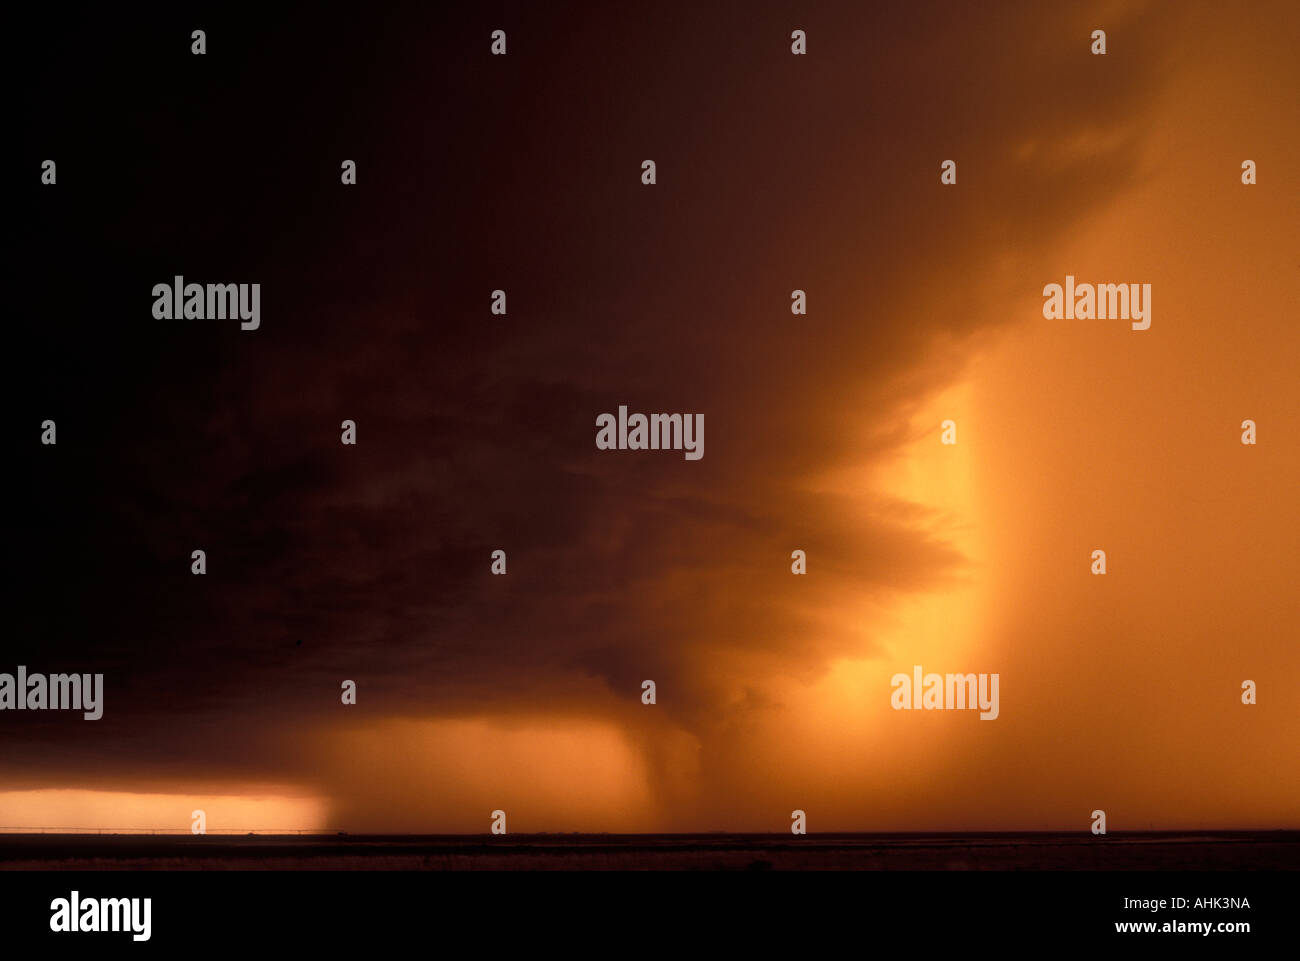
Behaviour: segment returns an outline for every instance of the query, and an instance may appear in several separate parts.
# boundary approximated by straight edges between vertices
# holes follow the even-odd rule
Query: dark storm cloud
[[[1158,80],[1161,52],[1110,61],[1102,80],[1078,67],[1086,52],[1076,8],[828,5],[806,21],[816,56],[789,57],[790,16],[782,6],[735,5],[700,11],[515,7],[506,61],[481,56],[491,23],[414,14],[380,24],[272,24],[237,42],[211,30],[213,55],[200,64],[173,55],[157,73],[92,56],[45,93],[59,110],[33,110],[39,130],[64,137],[60,208],[27,201],[41,256],[30,256],[35,323],[22,331],[21,425],[58,418],[58,450],[23,452],[16,631],[4,649],[12,664],[107,674],[106,719],[71,730],[46,718],[6,718],[0,736],[12,776],[51,782],[119,772],[231,778],[298,771],[282,730],[337,711],[340,679],[355,678],[374,714],[434,716],[548,703],[548,689],[578,675],[632,698],[646,675],[679,692],[680,720],[702,731],[755,696],[742,673],[752,665],[805,676],[845,653],[870,651],[870,636],[829,636],[809,610],[841,593],[916,589],[958,577],[964,560],[882,501],[872,515],[802,485],[811,473],[892,447],[902,405],[956,375],[956,366],[922,366],[940,337],[971,333],[961,294],[982,252],[1046,242],[1128,180],[1141,108]],[[160,323],[149,316],[149,288],[179,273],[198,282],[261,282],[264,324],[255,334],[218,321]],[[596,452],[595,416],[618,408],[705,414],[705,459]],[[810,549],[826,577],[794,606],[788,556],[794,546]],[[909,310],[920,288],[943,286],[955,309],[922,317]],[[1093,128],[1111,134],[1083,160],[1053,147]],[[938,189],[939,161],[958,158],[961,192]],[[359,186],[338,186],[341,158],[358,159]],[[790,316],[789,292],[809,290],[810,316]],[[492,578],[488,554],[506,549],[510,574]],[[488,314],[490,290],[508,292],[508,316]],[[339,445],[342,419],[358,422],[359,446]],[[209,574],[189,575],[191,549],[207,550]],[[658,186],[638,183],[645,158],[659,163]],[[99,134],[93,143],[66,131],[81,122]],[[1152,43],[1140,14],[1128,29]],[[215,52],[239,42],[232,64]]]

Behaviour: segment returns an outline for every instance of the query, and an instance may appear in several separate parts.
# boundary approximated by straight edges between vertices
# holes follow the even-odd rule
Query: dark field
[[[1100,838],[1087,834],[829,834],[805,836],[718,834],[688,835],[342,836],[205,836],[0,834],[0,870],[624,870],[1226,870],[1294,870],[1300,868],[1300,832],[1208,832],[1204,833],[1113,833]]]

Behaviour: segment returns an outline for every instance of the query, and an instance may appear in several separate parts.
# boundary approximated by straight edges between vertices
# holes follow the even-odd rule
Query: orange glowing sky
[[[372,544],[363,533],[339,548],[361,571],[332,595],[352,635],[309,664],[309,691],[275,674],[236,694],[224,690],[170,731],[111,725],[125,694],[110,689],[100,730],[10,735],[0,758],[0,824],[188,828],[191,810],[206,806],[212,830],[287,827],[353,831],[482,832],[503,808],[511,831],[787,831],[791,810],[807,810],[809,831],[1087,829],[1091,811],[1106,809],[1111,829],[1300,828],[1300,13],[1294,3],[1027,5],[1024,16],[966,11],[953,22],[914,19],[860,51],[849,39],[869,14],[842,9],[808,25],[815,57],[746,73],[762,46],[747,34],[719,65],[693,46],[682,54],[681,78],[652,82],[655,102],[597,124],[612,109],[595,92],[582,117],[640,159],[643,140],[674,133],[662,208],[593,185],[592,211],[568,214],[538,201],[532,241],[502,241],[504,263],[542,262],[572,293],[582,258],[630,244],[629,259],[593,294],[590,338],[576,335],[556,294],[541,319],[503,328],[481,394],[489,448],[469,454],[376,455],[337,489],[312,492],[313,511],[344,519],[423,503],[419,491],[461,481],[477,464],[498,479],[465,481],[447,516],[466,517],[420,529],[422,507]],[[707,412],[707,455],[633,463],[593,452],[586,422],[615,404]],[[356,342],[347,375],[393,393],[393,406],[425,404],[426,383],[457,382],[461,354],[423,376],[393,359],[419,328],[396,307]],[[999,672],[1002,715],[891,710],[890,676],[918,664],[938,672]],[[1152,283],[1152,328],[1140,333],[1121,320],[1044,320],[1042,285],[1078,281]],[[582,70],[614,71],[618,90],[654,60],[626,35],[632,67],[595,58],[552,74],[540,54],[520,59],[542,102],[586,88]],[[274,340],[228,384],[238,390],[312,367],[347,340],[326,335],[308,360]],[[473,553],[474,575],[451,590],[425,573],[426,551]],[[410,579],[414,596],[439,598],[365,618],[382,578]],[[423,538],[403,574],[365,565],[411,525]],[[487,550],[537,527],[501,585],[486,577]],[[521,106],[521,165],[543,156],[535,119]],[[319,383],[301,374],[302,392],[283,406],[295,416],[317,403]],[[1103,24],[1110,52],[1091,58],[1081,37]],[[337,681],[360,678],[359,705],[337,704]],[[809,316],[789,316],[788,289],[809,289]],[[563,47],[614,30],[605,19],[587,25]],[[940,186],[939,161],[959,161],[956,187]],[[808,576],[789,574],[789,552],[808,551]],[[657,705],[639,703],[642,678],[659,683]],[[643,45],[670,41],[666,23],[647,27]],[[1241,421],[1258,422],[1259,444],[1239,443]],[[1240,682],[1258,682],[1259,704],[1240,704]],[[1240,161],[1258,163],[1259,184],[1240,184]],[[958,444],[940,445],[940,422],[958,423]],[[1109,556],[1106,577],[1089,573],[1091,551]],[[780,11],[763,9],[755,24],[779,31]],[[298,696],[292,714],[257,705]],[[563,482],[528,473],[544,461]],[[393,436],[419,436],[390,415]]]

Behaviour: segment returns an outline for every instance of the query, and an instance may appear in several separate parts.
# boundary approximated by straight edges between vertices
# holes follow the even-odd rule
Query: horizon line
[[[511,832],[499,835],[486,832],[349,831],[312,828],[224,828],[196,834],[187,828],[156,828],[36,826],[0,826],[0,834],[37,836],[82,835],[207,837],[212,836],[312,837],[477,838],[590,836],[595,837],[650,837],[753,836],[785,837],[862,835],[867,836],[940,836],[1052,835],[1063,836],[1091,834],[1088,830],[1037,828],[902,830],[844,830],[810,831],[803,835],[791,835],[786,832],[713,829],[694,831],[632,832],[608,831],[551,831]],[[1108,830],[1105,835],[1196,835],[1227,834],[1300,833],[1300,827],[1253,827],[1217,828],[1160,828]]]

